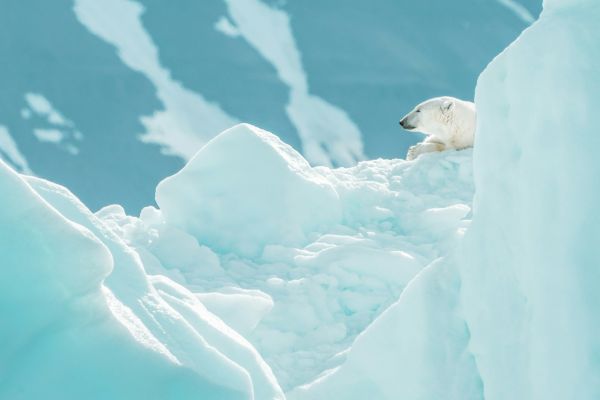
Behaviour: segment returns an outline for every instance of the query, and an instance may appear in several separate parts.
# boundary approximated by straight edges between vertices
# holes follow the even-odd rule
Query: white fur
[[[474,136],[476,125],[476,111],[474,103],[451,97],[438,97],[426,101],[418,105],[399,122],[406,130],[422,132],[428,136],[424,141],[410,148],[407,155],[407,160],[412,160],[424,153],[452,149],[459,150],[473,146]]]

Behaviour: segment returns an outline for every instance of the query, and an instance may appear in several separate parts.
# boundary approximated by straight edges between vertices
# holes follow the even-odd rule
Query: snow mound
[[[0,185],[4,194],[0,200],[0,252],[3,256],[3,278],[0,283],[0,309],[6,317],[0,331],[3,344],[0,354],[0,398],[190,398],[201,395],[205,398],[221,399],[284,398],[269,368],[250,344],[206,309],[191,292],[165,279],[148,279],[138,255],[63,187],[35,178],[23,179],[0,161]]]
[[[96,214],[139,253],[148,271],[167,276],[193,291],[206,307],[244,335],[258,350],[272,368],[285,391],[311,381],[327,369],[340,365],[357,335],[398,298],[406,286],[424,266],[454,249],[457,229],[465,228],[473,192],[470,150],[428,154],[413,162],[402,160],[376,160],[363,162],[352,168],[331,169],[326,167],[311,168],[301,156],[273,135],[250,125],[239,125],[222,133],[198,152],[183,170],[162,182],[157,189],[158,209],[146,207],[138,218],[126,216],[120,207],[110,206]]]
[[[440,319],[446,311],[457,320],[456,284],[443,285],[446,273],[420,271],[433,261],[450,253],[468,224],[472,194],[471,150],[426,154],[415,161],[395,160],[364,161],[351,168],[310,167],[304,158],[272,134],[249,125],[238,125],[220,134],[199,151],[182,171],[164,180],[157,189],[158,208],[145,207],[139,217],[128,216],[120,205],[110,205],[93,214],[66,188],[35,177],[22,177],[2,164],[0,186],[8,196],[1,198],[0,251],[10,255],[2,266],[8,272],[0,287],[0,309],[10,316],[19,306],[28,312],[13,318],[0,331],[4,344],[0,359],[20,361],[8,369],[0,366],[0,397],[12,398],[22,392],[26,397],[89,398],[108,396],[112,398],[212,398],[283,399],[285,390],[290,396],[331,397],[348,378],[358,382],[344,393],[365,393],[370,384],[379,387],[375,392],[392,398],[402,392],[393,387],[394,373],[378,371],[398,357],[419,354],[428,342],[449,332]],[[339,382],[310,392],[299,386],[323,380],[323,373],[333,368],[341,372]],[[461,341],[449,349],[448,360],[454,360],[464,347],[467,335],[461,319],[451,329]],[[394,351],[382,349],[396,340],[385,332],[390,329],[406,338],[407,348]],[[440,330],[416,344],[409,341],[424,325]],[[379,359],[386,361],[371,373],[361,373],[356,365],[369,365]],[[437,282],[443,297],[436,298],[437,289],[419,294],[428,281]],[[429,353],[428,360],[437,358],[447,348],[442,342]],[[459,377],[450,381],[460,389],[472,382]],[[42,372],[31,378],[32,363],[43,364]],[[472,360],[465,358],[465,371],[471,368]],[[67,382],[75,375],[81,385]],[[374,356],[387,351],[386,357]]]
[[[473,357],[466,349],[469,335],[468,328],[460,313],[459,298],[460,281],[453,262],[439,260],[433,263],[418,274],[408,285],[398,300],[357,337],[348,353],[346,362],[341,366],[326,372],[313,383],[299,387],[286,396],[291,400],[305,400],[332,399],[358,400],[367,398],[384,399],[438,399],[471,400],[482,399],[482,387]]]
[[[243,255],[257,255],[266,244],[297,245],[305,244],[308,234],[319,229],[337,223],[341,216],[338,196],[331,184],[313,170],[302,156],[274,135],[248,124],[240,124],[224,132],[204,146],[180,172],[162,181],[157,187],[156,200],[167,222],[193,234],[198,240],[221,252],[236,252]]]

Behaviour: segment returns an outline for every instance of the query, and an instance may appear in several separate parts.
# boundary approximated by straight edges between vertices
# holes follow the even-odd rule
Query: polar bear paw
[[[410,147],[407,153],[406,158],[407,161],[411,161],[417,158],[420,153],[419,150],[419,145],[414,145]]]
[[[406,159],[407,161],[411,161],[415,159],[420,155],[425,153],[434,152],[440,152],[446,149],[446,147],[444,144],[435,142],[424,142],[410,147],[407,154]]]

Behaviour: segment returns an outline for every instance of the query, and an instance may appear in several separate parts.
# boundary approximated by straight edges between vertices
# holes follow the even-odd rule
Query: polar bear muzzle
[[[405,117],[398,123],[403,127],[401,128],[403,128],[407,130],[411,130],[416,128],[417,127],[412,125],[407,121],[408,117],[409,116]]]

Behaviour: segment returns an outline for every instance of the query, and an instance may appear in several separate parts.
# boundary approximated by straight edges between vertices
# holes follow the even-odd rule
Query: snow
[[[399,160],[376,160],[359,163],[356,167],[336,169],[310,166],[297,152],[270,133],[247,124],[241,124],[222,133],[200,150],[179,173],[164,180],[157,188],[158,209],[146,207],[139,218],[126,216],[121,207],[111,206],[99,211],[97,216],[139,253],[148,271],[166,276],[189,288],[205,306],[247,338],[271,366],[280,385],[287,391],[313,380],[325,370],[342,364],[347,350],[359,334],[400,295],[407,284],[427,264],[450,251],[455,245],[457,229],[465,228],[472,196],[471,150],[424,155],[414,162]]]
[[[348,353],[346,362],[342,366],[327,372],[313,383],[297,388],[286,396],[291,400],[312,400],[330,398],[357,400],[370,397],[378,399],[442,399],[469,400],[482,399],[482,386],[473,357],[466,349],[469,336],[468,328],[461,316],[458,298],[460,281],[452,263],[438,260],[423,270],[410,282],[397,301],[392,305],[357,338]]]
[[[29,108],[24,108],[20,111],[23,119],[30,119],[33,113],[45,121],[34,120],[34,124],[43,124],[44,128],[33,128],[33,134],[37,140],[43,143],[50,143],[72,155],[79,155],[79,149],[75,142],[83,140],[83,136],[80,131],[76,130],[75,125],[72,121],[63,116],[43,94],[28,92],[24,96],[26,102]]]
[[[59,143],[63,140],[65,136],[63,132],[59,130],[55,129],[34,129],[34,134],[38,140],[42,142]]]
[[[465,232],[459,228],[453,250],[417,274],[397,300],[358,337],[346,355],[346,362],[288,393],[288,399],[304,400],[325,398],[432,399],[597,399],[600,394],[599,368],[595,358],[600,346],[596,333],[600,325],[597,289],[600,276],[595,269],[600,257],[595,243],[599,227],[595,211],[599,193],[589,185],[599,174],[595,144],[598,140],[593,102],[600,88],[596,77],[600,64],[599,38],[593,29],[600,17],[600,5],[592,2],[546,2],[541,18],[486,68],[477,85],[478,128],[473,163],[476,191],[472,223]]]
[[[36,173],[70,188],[93,210],[117,202],[131,214],[152,203],[155,186],[162,178],[173,173],[209,139],[238,120],[250,122],[275,133],[304,155],[296,123],[310,135],[328,134],[325,139],[314,138],[310,159],[333,160],[334,165],[344,165],[352,141],[342,133],[347,130],[339,120],[349,119],[359,127],[365,158],[402,157],[419,138],[399,132],[397,118],[422,99],[444,94],[469,99],[473,96],[476,78],[486,64],[523,30],[526,24],[497,1],[460,0],[438,7],[433,14],[426,2],[384,0],[375,7],[363,1],[260,1],[267,9],[237,3],[233,6],[258,12],[243,14],[269,33],[260,39],[279,43],[283,30],[289,30],[284,49],[275,52],[297,52],[300,63],[276,64],[303,72],[305,84],[293,83],[299,89],[305,86],[312,101],[292,93],[291,84],[280,79],[279,68],[258,49],[269,44],[253,44],[242,35],[233,38],[215,30],[215,23],[223,18],[240,31],[225,1],[188,1],[182,6],[172,6],[171,2],[146,0],[112,2],[40,2],[37,14],[32,12],[25,2],[12,2],[10,12],[0,13],[2,36],[15,40],[0,41],[0,59],[12,61],[0,64],[2,81],[0,123],[8,128],[19,149]],[[46,117],[33,112],[24,96],[28,93],[44,97],[54,109],[85,135],[84,141],[77,143],[72,130],[51,124]],[[61,129],[80,152],[78,157],[72,157],[67,148],[37,141],[33,135],[33,129]],[[172,150],[168,144],[140,141],[151,133],[165,133],[164,142],[184,131],[202,139],[180,146],[182,157],[163,154]],[[204,108],[177,89],[178,85],[193,98],[197,93],[231,118],[208,132],[212,114],[202,113],[202,122],[191,124]],[[542,0],[517,0],[536,17]],[[288,17],[288,24],[269,25],[270,10]],[[332,142],[340,142],[341,149],[332,156]],[[348,115],[334,116],[336,109]],[[157,125],[144,126],[141,120]],[[165,118],[165,113],[181,122]],[[319,98],[334,108],[321,104]]]
[[[99,3],[93,0],[76,0],[74,7],[78,20],[91,32],[117,48],[120,59],[130,68],[143,74],[150,80],[156,89],[158,98],[164,106],[164,110],[156,111],[152,116],[144,116],[140,119],[148,131],[139,137],[144,143],[155,143],[161,145],[164,153],[170,155],[175,155],[187,160],[205,143],[222,130],[236,123],[236,119],[228,114],[219,105],[188,89],[171,77],[171,72],[161,65],[157,47],[143,25],[141,19],[144,8],[139,2],[130,0],[109,0]]]
[[[324,399],[597,399],[600,395],[598,297],[599,224],[596,210],[600,194],[593,186],[600,174],[596,153],[598,138],[594,101],[599,91],[600,51],[596,29],[600,8],[596,1],[547,1],[541,18],[486,68],[477,85],[478,125],[474,149],[425,154],[416,160],[368,160],[349,168],[311,167],[307,160],[273,134],[248,124],[236,125],[206,143],[179,172],[160,182],[155,193],[158,207],[148,206],[137,216],[128,216],[120,205],[110,205],[93,214],[66,188],[38,178],[21,176],[0,161],[0,253],[3,257],[0,285],[0,311],[9,321],[0,325],[0,398],[237,398],[309,400]],[[245,37],[243,24],[232,17]]]
[[[0,125],[0,158],[11,165],[20,172],[27,174],[32,174],[32,172],[25,157],[19,149],[16,143],[5,126]]]
[[[53,398],[186,398],[202,393],[207,398],[284,398],[271,372],[251,345],[206,309],[191,292],[161,277],[147,277],[139,257],[65,188],[38,178],[22,178],[0,162],[0,184],[5,194],[0,200],[0,251],[3,255],[3,279],[1,283],[0,309],[9,317],[0,329],[3,344],[0,359],[14,361],[1,364],[0,397]],[[14,315],[15,308],[24,311]]]
[[[310,93],[307,76],[302,64],[300,52],[293,35],[288,14],[284,10],[270,6],[259,0],[225,0],[231,17],[237,26],[236,31],[268,61],[275,67],[280,80],[289,87],[290,97],[286,109],[287,115],[296,128],[302,142],[302,153],[312,164],[350,166],[365,158],[360,129],[345,111],[321,98]],[[223,32],[231,37],[231,30]]]
[[[76,155],[79,154],[79,149],[70,139],[67,132],[57,129],[44,129],[36,128],[32,130],[34,135],[41,143],[50,143],[62,149],[72,155]],[[83,138],[74,134],[73,139],[77,140],[81,140]]]
[[[498,2],[513,12],[513,13],[527,24],[532,24],[536,18],[521,4],[515,0],[498,0]]]
[[[7,195],[0,198],[0,252],[8,255],[3,261],[4,278],[0,284],[0,310],[11,316],[0,332],[3,342],[1,360],[21,360],[1,372],[0,397],[13,397],[22,390],[26,397],[97,398],[108,396],[115,398],[187,398],[202,394],[203,398],[284,398],[284,393],[312,381],[327,369],[341,366],[356,337],[393,303],[422,268],[451,249],[456,239],[455,230],[465,228],[472,194],[471,150],[425,155],[414,163],[401,160],[373,160],[343,169],[315,168],[273,134],[243,123],[224,132],[201,149],[180,172],[164,180],[157,189],[158,208],[146,207],[139,217],[127,216],[121,206],[110,205],[93,214],[66,188],[40,178],[20,176],[4,164],[0,164],[0,186]],[[17,316],[8,311],[17,307],[27,311]]]
[[[42,94],[29,92],[24,95],[25,99],[27,103],[31,110],[37,114],[46,118],[48,123],[58,126],[72,126],[72,122],[66,119],[60,112],[55,109],[48,99],[43,96]]]
[[[234,38],[240,36],[241,34],[238,28],[231,22],[229,18],[223,16],[215,23],[214,27],[217,31],[222,33],[230,37]]]
[[[300,154],[271,134],[249,125],[242,124],[225,131],[199,151],[186,167],[175,175],[162,181],[157,188],[156,200],[164,215],[166,222],[193,234],[198,240],[221,252],[231,252],[235,250],[244,255],[257,255],[267,244],[300,245],[306,243],[306,236],[319,227],[335,224],[341,217],[338,195],[330,184],[312,169]]]
[[[594,399],[600,397],[599,365],[595,359],[600,346],[596,333],[599,327],[598,266],[600,254],[596,245],[599,229],[597,208],[599,193],[594,186],[600,173],[596,150],[598,135],[595,100],[600,89],[597,72],[600,68],[600,53],[597,23],[600,17],[600,4],[593,1],[569,1],[547,0],[540,19],[498,57],[482,74],[478,83],[476,101],[481,117],[474,157],[477,192],[473,224],[467,235],[461,266],[462,285],[461,298],[471,335],[470,346],[484,382],[485,399],[525,398],[536,399]]]

